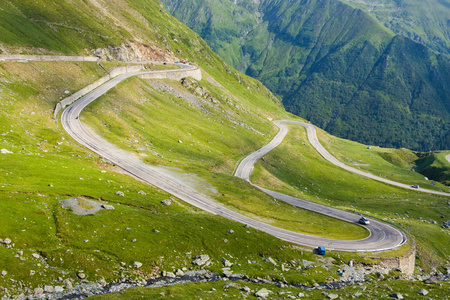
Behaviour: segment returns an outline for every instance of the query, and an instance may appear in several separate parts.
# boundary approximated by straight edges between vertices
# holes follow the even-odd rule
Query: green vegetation
[[[448,25],[450,21],[450,3],[445,0],[428,0],[424,1],[410,0],[397,1],[393,0],[379,0],[374,3],[361,0],[342,0],[344,2],[361,9],[377,18],[382,24],[396,33],[401,34],[427,46],[436,51],[446,54],[450,54],[450,38]]]
[[[256,3],[252,1],[191,1],[163,0],[168,10],[202,36],[220,56],[239,70],[262,81],[268,88],[280,97],[287,110],[308,120],[334,135],[368,144],[399,148],[404,147],[421,151],[449,148],[449,93],[450,64],[447,56],[437,54],[424,46],[400,35],[395,35],[370,16],[337,0],[321,1],[277,1],[267,0]]]
[[[14,153],[0,153],[0,239],[10,238],[11,244],[0,243],[0,271],[7,271],[0,278],[0,296],[27,293],[37,287],[61,285],[60,277],[80,284],[80,271],[91,282],[104,278],[109,283],[124,278],[142,281],[185,267],[190,270],[200,269],[191,262],[196,255],[208,254],[212,261],[207,270],[223,273],[222,257],[233,261],[232,272],[298,285],[330,282],[339,278],[335,271],[351,259],[363,265],[377,263],[369,255],[330,252],[324,257],[315,256],[311,250],[298,247],[224,218],[203,212],[156,188],[134,179],[115,166],[73,143],[62,131],[59,123],[52,119],[53,109],[58,101],[105,75],[105,71],[95,62],[0,62],[0,148]],[[62,1],[14,1],[0,3],[0,42],[3,53],[91,54],[95,48],[115,47],[125,42],[136,43],[162,53],[174,53],[200,65],[205,72],[202,82],[186,79],[179,83],[166,80],[155,81],[130,78],[91,105],[81,116],[82,120],[113,143],[139,156],[145,161],[175,174],[228,207],[247,215],[285,228],[322,236],[353,239],[364,237],[368,233],[361,227],[322,217],[274,200],[231,175],[238,160],[267,142],[277,131],[271,120],[293,118],[281,108],[279,101],[259,82],[239,73],[228,66],[194,33],[162,10],[159,2],[150,0]],[[297,128],[291,135],[300,142],[292,146],[289,140],[260,166],[255,174],[256,182],[318,202],[365,212],[399,222],[417,238],[421,266],[438,266],[448,259],[448,236],[434,224],[421,222],[416,218],[436,219],[439,214],[448,215],[445,199],[392,188],[350,175],[323,162],[306,141],[303,130]],[[159,297],[161,290],[168,295],[212,297],[205,289],[222,287],[221,282],[195,284],[124,292],[125,297]],[[93,215],[76,215],[69,209],[62,208],[59,201],[79,196],[114,206],[114,210],[101,210]],[[390,172],[406,166],[413,155],[406,150],[379,157],[395,163]],[[411,294],[424,284],[391,280],[392,287],[404,291],[413,286]],[[444,292],[446,287],[437,285],[429,288],[432,295]],[[403,255],[408,246],[382,255]],[[101,62],[107,71],[122,63]],[[240,297],[238,289],[227,292],[228,297]],[[311,297],[323,297],[320,290],[311,291]],[[303,259],[313,262],[317,266],[306,268]],[[290,156],[291,151],[295,157],[303,156],[300,164]],[[133,266],[135,260],[143,264],[139,269]],[[352,147],[343,143],[340,152]],[[160,201],[172,199],[170,207]],[[265,285],[249,284],[253,290]],[[242,16],[242,24],[252,20]],[[269,256],[277,265],[267,261]]]
[[[440,152],[436,152],[421,154],[419,159],[415,162],[417,166],[416,171],[428,177],[428,179],[437,181],[442,183],[446,185],[450,185],[450,163],[446,158],[450,153],[450,152],[438,151]]]

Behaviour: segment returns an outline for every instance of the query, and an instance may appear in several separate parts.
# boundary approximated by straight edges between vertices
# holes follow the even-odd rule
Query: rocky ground
[[[25,288],[26,292],[19,295],[14,295],[4,291],[8,295],[1,298],[1,300],[18,299],[83,299],[91,296],[118,292],[133,287],[157,287],[194,282],[215,282],[224,281],[223,289],[239,289],[242,293],[255,296],[262,299],[270,298],[271,292],[270,285],[277,289],[277,295],[285,295],[287,299],[297,299],[308,296],[308,291],[317,290],[323,290],[322,295],[328,299],[338,299],[338,295],[333,293],[333,291],[349,285],[354,286],[354,293],[348,296],[352,298],[363,296],[366,290],[366,284],[373,282],[379,283],[383,289],[390,293],[390,298],[401,299],[405,296],[390,287],[391,280],[408,280],[412,282],[420,281],[430,285],[437,285],[450,282],[450,264],[446,269],[448,274],[443,274],[439,271],[428,274],[419,269],[420,275],[405,277],[401,275],[391,276],[390,270],[375,266],[354,265],[353,261],[341,266],[338,272],[340,278],[327,283],[308,285],[294,285],[269,278],[250,277],[244,274],[235,274],[231,269],[233,263],[226,259],[222,259],[223,268],[220,274],[204,269],[212,262],[207,254],[194,257],[191,266],[169,271],[162,271],[159,276],[146,280],[144,278],[138,279],[123,278],[114,282],[108,283],[103,279],[95,282],[87,281],[84,273],[80,271],[77,275],[78,280],[60,278],[60,285],[47,285],[30,290]],[[299,268],[312,268],[321,267],[327,269],[331,267],[333,262],[333,258],[326,258],[315,262],[303,260]],[[142,263],[135,261],[132,266],[122,265],[123,269],[135,270],[142,267]],[[6,239],[0,242],[5,246],[10,248],[13,244],[11,240]],[[246,284],[262,284],[260,289],[250,289]],[[428,295],[428,290],[422,288],[418,293],[424,296]],[[287,290],[294,287],[300,291],[296,295]],[[275,265],[276,261],[268,256],[265,260]],[[3,271],[0,276],[8,276],[7,272]],[[282,269],[287,268],[282,265]]]

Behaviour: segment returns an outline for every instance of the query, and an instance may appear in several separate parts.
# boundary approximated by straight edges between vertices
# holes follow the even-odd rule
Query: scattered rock
[[[160,231],[154,228],[151,230],[155,233],[159,233]]]
[[[395,299],[403,299],[405,298],[401,295],[403,294],[397,293],[392,293],[394,294],[390,294],[389,296]]]
[[[255,293],[255,296],[261,298],[265,299],[266,298],[268,297],[270,293],[272,293],[271,291],[266,289],[267,288],[263,288],[261,289]]]
[[[228,278],[232,276],[233,274],[233,272],[228,269],[230,268],[224,268],[223,270],[223,274]]]
[[[54,288],[54,292],[57,293],[62,293],[64,290],[62,286],[55,286]]]
[[[227,282],[223,287],[223,289],[226,289],[232,287],[232,288],[241,289],[241,286],[239,284],[232,282]]]
[[[210,259],[208,255],[201,255],[196,257],[195,257],[194,261],[192,262],[195,266],[196,265],[200,266],[206,264],[209,260]]]
[[[302,263],[305,268],[309,268],[311,266],[315,264],[314,262],[303,259],[302,262]]]
[[[45,285],[44,288],[44,292],[49,293],[50,293],[54,292],[54,288],[53,286]]]
[[[117,191],[115,194],[121,197],[124,197],[124,193],[121,191]]]
[[[305,297],[305,294],[301,292],[297,294],[297,297],[300,298]]]
[[[35,272],[34,270],[30,270],[30,276],[32,276],[36,273]]]
[[[142,267],[143,264],[141,262],[135,261],[133,264],[134,267],[138,269],[138,268]]]
[[[348,263],[349,268],[350,267],[353,267],[354,263],[353,260],[350,260]]]
[[[244,287],[240,289],[243,291],[249,293],[251,292],[251,289],[249,287],[245,286]]]
[[[3,270],[1,273],[2,276],[5,276],[9,273],[5,270]]]
[[[107,283],[105,279],[103,278],[101,278],[98,282],[99,285],[103,287],[106,287],[107,285]]]
[[[170,206],[171,204],[171,200],[169,199],[164,199],[166,200],[162,200],[161,203],[165,205]]]
[[[110,205],[103,204],[100,206],[104,209],[109,210],[114,210],[115,209],[114,206]]]
[[[171,278],[176,278],[176,275],[172,272],[166,272],[166,277]]]
[[[175,275],[179,277],[180,277],[184,276],[184,272],[180,269],[178,269],[175,271]]]
[[[66,289],[71,290],[73,289],[73,285],[71,281],[72,280],[67,279],[66,278],[63,282],[65,286]]]
[[[340,295],[334,294],[328,294],[327,297],[329,299],[337,299],[339,296]]]
[[[6,149],[1,149],[0,152],[3,154],[11,154],[14,152],[9,151]]]
[[[177,140],[179,141],[177,142],[181,144],[183,142],[181,140]]]
[[[3,245],[4,244],[8,245],[12,243],[12,242],[9,238],[5,238],[3,241]]]
[[[274,264],[272,265],[277,266],[277,264],[274,259],[273,259],[270,257],[263,259],[268,262]]]
[[[37,297],[43,294],[44,292],[45,291],[41,288],[35,288],[34,291],[34,296]]]
[[[424,283],[429,284],[438,284],[438,280],[434,277],[431,277],[429,278],[425,280],[424,279]]]
[[[222,262],[225,268],[226,267],[230,267],[234,264],[232,263],[226,259],[224,258],[222,258]]]
[[[230,229],[227,231],[229,234],[233,234],[234,232],[234,230]]]
[[[36,253],[32,253],[32,257],[38,259],[40,258],[40,255]]]
[[[140,194],[145,196],[147,194],[145,192],[141,190],[142,191],[137,192]]]
[[[420,289],[419,292],[420,295],[422,295],[426,296],[429,292],[425,289]]]
[[[77,275],[79,279],[85,279],[86,277],[87,276],[83,273],[81,272],[80,271]]]

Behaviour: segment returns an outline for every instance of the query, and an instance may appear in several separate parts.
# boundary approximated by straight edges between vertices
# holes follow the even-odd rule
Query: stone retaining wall
[[[98,57],[88,56],[74,56],[40,55],[0,55],[0,61],[13,61],[17,62],[36,61],[98,61]]]
[[[57,118],[58,114],[67,106],[73,103],[80,98],[106,82],[111,79],[119,75],[130,73],[138,72],[144,69],[143,65],[127,66],[115,68],[111,71],[109,75],[103,77],[91,84],[69,96],[59,102],[56,106],[54,112],[54,118]],[[139,77],[143,79],[165,79],[180,80],[185,77],[192,77],[197,80],[201,80],[202,78],[201,70],[197,68],[192,70],[169,70],[161,72],[151,73],[140,75]]]
[[[202,78],[201,70],[197,68],[196,69],[188,70],[170,70],[163,72],[145,74],[138,76],[142,79],[165,79],[180,80],[183,78],[187,77],[191,77],[197,80],[201,80]]]
[[[381,266],[382,266],[389,269],[397,269],[401,270],[404,274],[408,275],[412,275],[414,273],[415,263],[416,249],[416,245],[414,241],[411,247],[410,251],[405,255],[401,257],[381,257],[383,258],[377,257],[373,257],[373,259],[375,259],[379,261]]]

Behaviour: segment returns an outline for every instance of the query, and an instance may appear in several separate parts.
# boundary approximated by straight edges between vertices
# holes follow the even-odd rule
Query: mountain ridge
[[[220,11],[219,16],[209,18],[207,23],[201,24],[192,11],[189,14],[190,1],[165,0],[168,10],[198,32],[211,46],[213,50],[238,69],[262,81],[269,89],[280,97],[288,110],[309,120],[333,134],[365,143],[394,147],[405,147],[424,151],[450,148],[449,133],[450,114],[446,103],[450,103],[449,86],[448,82],[450,63],[445,55],[437,54],[425,47],[393,33],[361,10],[349,6],[339,1],[262,1],[257,4],[250,1],[231,2],[216,0],[202,1],[194,8],[210,12]],[[256,12],[260,14],[261,22],[253,20],[253,29],[248,32],[236,29],[241,19],[247,20]],[[363,111],[351,103],[357,98],[362,99],[364,106],[375,106],[382,114],[368,110]],[[242,12],[237,21],[222,28],[222,23],[214,23],[214,19],[231,20],[236,10]],[[375,127],[388,128],[393,126],[401,134],[392,134],[386,128],[381,131]],[[390,119],[387,111],[396,111],[398,121]],[[372,128],[357,130],[363,123],[372,123]],[[391,86],[391,79],[396,79],[399,90]],[[235,11],[227,15],[231,6]],[[434,128],[430,138],[429,128]],[[204,34],[205,28],[209,28],[208,34]],[[373,123],[374,118],[378,119],[377,123]],[[418,107],[427,108],[422,111]]]

